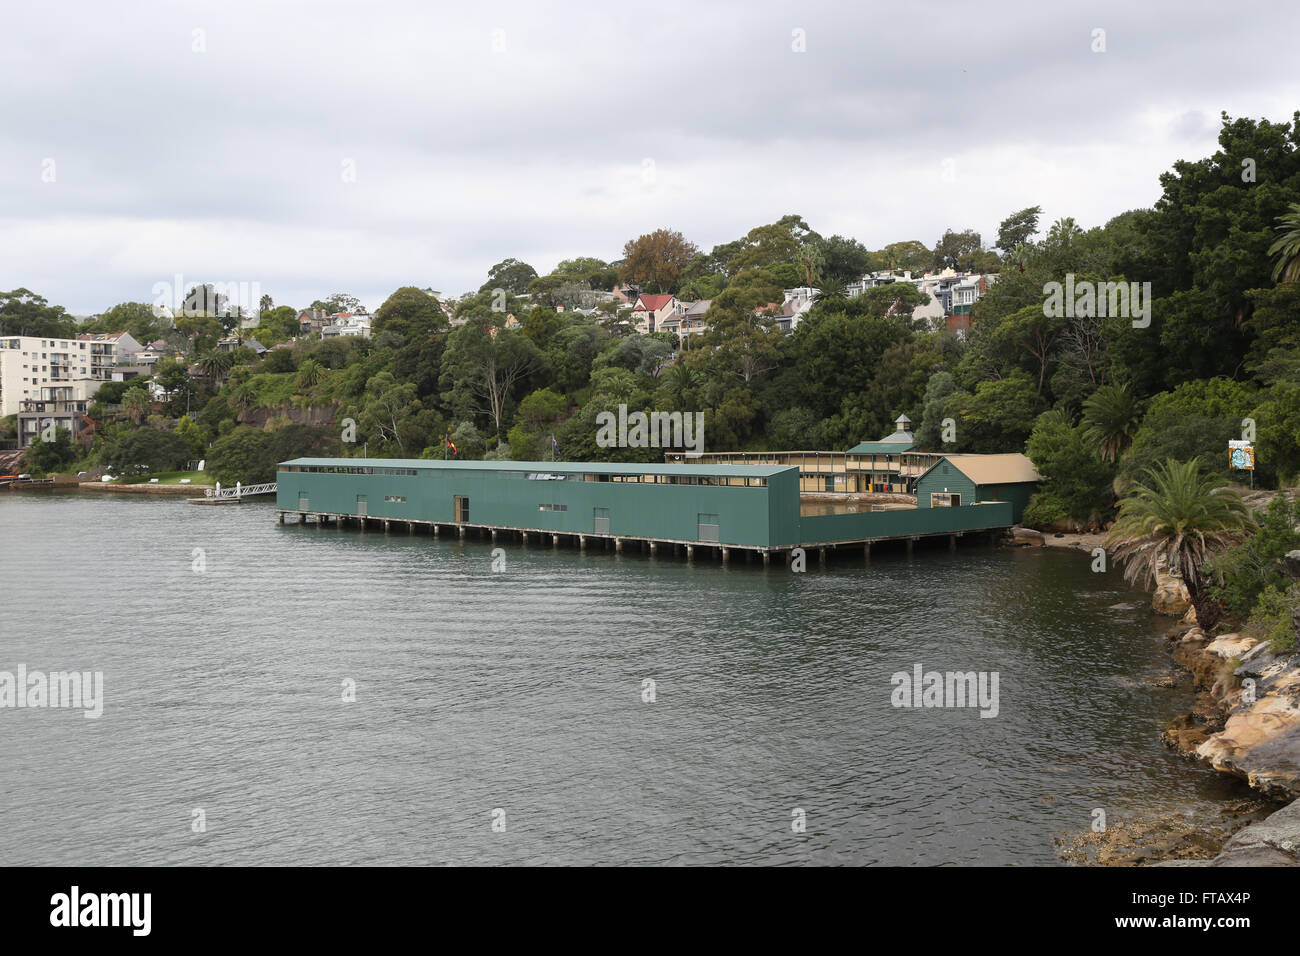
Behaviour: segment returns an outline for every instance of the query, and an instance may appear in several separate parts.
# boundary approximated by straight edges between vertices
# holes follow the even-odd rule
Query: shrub
[[[1295,649],[1297,641],[1296,614],[1300,607],[1300,586],[1293,584],[1284,589],[1275,585],[1270,585],[1263,591],[1250,616],[1248,628],[1254,635],[1269,641],[1274,653],[1284,653]]]

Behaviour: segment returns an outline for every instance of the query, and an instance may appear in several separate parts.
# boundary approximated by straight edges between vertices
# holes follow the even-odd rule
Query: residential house
[[[249,336],[240,337],[236,335],[218,339],[217,350],[224,352],[232,352],[242,346],[251,348],[259,357],[269,350],[256,339]]]
[[[672,294],[647,295],[643,294],[637,297],[631,317],[635,329],[638,333],[647,334],[661,330],[660,325],[669,317],[682,315],[684,309],[682,303]]]
[[[308,335],[319,332],[330,322],[324,311],[319,309],[309,309],[299,312],[298,319],[301,335]]]
[[[820,294],[820,290],[810,287],[798,287],[798,288],[783,290],[784,299],[776,315],[777,324],[786,332],[793,332],[807,312],[812,308]]]
[[[337,313],[328,317],[330,322],[320,330],[322,337],[360,337],[369,338],[371,334],[372,318],[368,313]]]

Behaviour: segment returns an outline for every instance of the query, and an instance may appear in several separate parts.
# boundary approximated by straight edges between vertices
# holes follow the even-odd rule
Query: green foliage
[[[1276,265],[1270,277],[1275,281],[1293,282],[1300,278],[1300,203],[1290,203],[1286,212],[1277,218],[1279,236],[1267,251],[1267,255],[1276,257]]]
[[[197,424],[188,416],[183,416],[178,420],[175,433],[186,441],[192,458],[201,458],[205,457],[206,442]]]
[[[827,279],[845,284],[859,280],[879,264],[870,252],[857,239],[834,235],[827,239],[815,244],[821,256],[819,271],[821,280]]]
[[[246,485],[275,481],[277,463],[299,457],[333,457],[340,453],[340,443],[334,430],[323,427],[291,424],[274,431],[267,431],[245,426],[236,427],[213,444],[208,455],[208,473],[217,481],[231,487],[238,481]]]
[[[1086,426],[1072,423],[1066,415],[1057,409],[1039,415],[1028,441],[1026,452],[1046,481],[1031,501],[1024,520],[1056,525],[1065,520],[1081,523],[1101,518],[1109,510],[1114,466],[1097,456],[1095,442],[1089,437]]]
[[[1108,541],[1114,557],[1124,565],[1126,581],[1152,584],[1163,561],[1171,573],[1182,575],[1195,606],[1199,623],[1206,628],[1214,623],[1206,604],[1203,584],[1212,559],[1240,542],[1253,527],[1255,520],[1239,496],[1202,471],[1199,459],[1188,462],[1164,461],[1151,467],[1135,482],[1122,502]]]
[[[950,396],[957,391],[957,386],[951,373],[947,371],[937,371],[930,376],[926,385],[922,403],[922,413],[919,426],[914,434],[918,447],[925,450],[936,451],[942,449],[942,420],[946,417],[944,409]]]
[[[1253,534],[1215,559],[1212,566],[1213,576],[1222,583],[1213,591],[1226,608],[1242,616],[1248,614],[1266,588],[1284,589],[1290,584],[1282,560],[1285,554],[1300,547],[1300,534],[1294,529],[1300,521],[1300,508],[1289,504],[1284,496],[1279,494],[1264,511]]]
[[[776,413],[772,418],[768,428],[768,446],[773,450],[820,450],[825,446],[820,419],[813,411],[805,407],[795,406]]]
[[[101,383],[94,393],[95,401],[108,405],[120,404],[124,394],[134,383],[129,381],[109,381]]]
[[[1249,629],[1268,642],[1274,654],[1289,653],[1297,648],[1297,619],[1300,615],[1300,584],[1270,584],[1262,592],[1249,617]]]
[[[1041,405],[1036,393],[1034,381],[1024,372],[1018,371],[1004,379],[980,382],[973,393],[962,391],[953,392],[944,404],[944,416],[955,420],[957,449],[963,452],[990,453],[1021,450],[1032,429],[1036,414]]]
[[[24,458],[24,465],[28,472],[40,477],[65,469],[77,459],[77,451],[73,445],[70,431],[63,429],[57,429],[53,440],[47,442],[41,439],[34,440],[27,448]]]
[[[1011,214],[999,224],[996,246],[1006,252],[1012,252],[1030,240],[1038,230],[1038,222],[1042,211],[1040,206],[1032,206]]]
[[[1225,483],[1231,476],[1228,464],[1227,441],[1241,437],[1242,419],[1248,415],[1255,403],[1255,390],[1248,384],[1221,378],[1185,382],[1171,391],[1159,394],[1152,399],[1129,452],[1123,460],[1120,473],[1123,481],[1132,481],[1156,463],[1168,459],[1183,461],[1200,458],[1207,473]]]
[[[1137,429],[1140,412],[1139,404],[1127,385],[1102,385],[1084,404],[1084,435],[1094,445],[1100,457],[1105,461],[1114,462],[1131,441]]]
[[[164,330],[164,325],[155,314],[151,305],[137,302],[125,302],[111,307],[95,320],[87,323],[83,328],[88,332],[127,332],[142,345],[158,338]]]
[[[114,443],[105,457],[105,462],[115,474],[123,477],[177,470],[181,469],[191,456],[191,446],[184,436],[175,432],[144,426],[130,431]]]
[[[34,336],[64,338],[72,338],[77,327],[74,319],[66,313],[63,307],[50,305],[44,298],[24,288],[20,288],[9,292],[0,292],[0,335]]]
[[[274,349],[267,353],[261,366],[261,371],[268,373],[282,373],[295,371],[297,367],[293,351],[287,348],[282,349]]]
[[[538,277],[536,270],[529,264],[512,258],[509,258],[495,264],[489,271],[487,280],[480,288],[480,292],[502,289],[513,295],[521,295],[528,291],[529,283]]]

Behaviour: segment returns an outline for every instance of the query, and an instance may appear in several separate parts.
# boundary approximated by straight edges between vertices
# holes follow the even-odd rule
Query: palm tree
[[[802,271],[806,287],[813,287],[818,279],[820,271],[824,263],[824,257],[818,248],[810,244],[806,244],[800,248],[796,254],[795,261]]]
[[[234,363],[234,357],[232,353],[215,350],[211,350],[199,358],[197,363],[203,376],[208,379],[209,383],[215,385],[217,379],[230,370]]]
[[[683,405],[686,397],[690,390],[696,387],[700,380],[700,374],[690,366],[683,363],[679,363],[671,368],[666,378],[667,390],[678,406]]]
[[[1050,227],[1046,239],[1048,245],[1057,248],[1068,247],[1083,236],[1083,231],[1072,217],[1064,217],[1059,219]]]
[[[815,297],[815,303],[828,302],[837,302],[845,300],[847,296],[845,285],[841,282],[832,279],[823,282],[820,291]]]
[[[1132,440],[1138,426],[1139,414],[1139,403],[1126,384],[1102,385],[1083,405],[1083,420],[1086,438],[1097,445],[1100,458],[1105,461],[1115,461]]]
[[[1215,478],[1202,474],[1199,458],[1185,463],[1169,460],[1152,466],[1131,486],[1129,495],[1122,501],[1117,519],[1106,542],[1116,560],[1125,564],[1124,578],[1131,583],[1154,584],[1161,564],[1182,577],[1192,601],[1198,623],[1204,628],[1212,627],[1219,617],[1219,606],[1206,591],[1209,561],[1213,556],[1239,542],[1254,524],[1253,515],[1236,492],[1218,485]]]
[[[314,358],[307,358],[301,364],[295,378],[295,385],[301,390],[309,390],[318,384],[324,376],[324,369]]]
[[[147,386],[131,388],[125,391],[121,399],[122,406],[128,413],[133,423],[138,426],[144,414],[149,408],[151,404],[151,398]]]
[[[239,416],[243,416],[258,397],[256,390],[251,386],[247,380],[241,380],[237,382],[229,382],[227,400],[239,408]]]
[[[1300,203],[1290,203],[1288,212],[1278,218],[1278,230],[1282,234],[1267,251],[1268,256],[1277,255],[1278,259],[1272,275],[1274,281],[1292,282],[1300,278]]]

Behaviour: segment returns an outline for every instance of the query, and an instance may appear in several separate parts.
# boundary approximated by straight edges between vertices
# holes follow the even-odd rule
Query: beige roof
[[[1026,455],[1015,453],[1004,453],[1000,454],[968,454],[946,455],[946,459],[977,484],[998,484],[1042,481],[1043,477],[1038,473],[1031,460]]]

